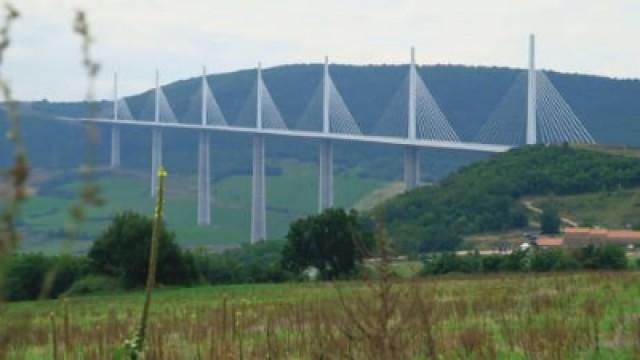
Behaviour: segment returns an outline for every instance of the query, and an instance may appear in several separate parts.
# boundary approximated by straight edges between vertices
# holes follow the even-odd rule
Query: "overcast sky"
[[[320,62],[326,53],[332,62],[353,64],[406,63],[411,45],[416,47],[418,64],[445,63],[525,67],[527,59],[527,36],[536,32],[538,44],[538,65],[547,69],[630,78],[640,78],[640,1],[632,0],[296,0],[13,0],[22,14],[13,31],[14,43],[8,53],[3,72],[10,79],[17,98],[24,99],[77,100],[83,97],[86,86],[80,63],[79,40],[71,31],[74,8],[87,10],[92,32],[96,35],[95,57],[103,64],[97,91],[99,97],[110,97],[113,71],[119,71],[121,94],[132,94],[153,86],[154,68],[161,70],[161,81],[165,83],[197,75],[204,64],[214,73],[253,67],[259,59],[266,67],[290,63]]]

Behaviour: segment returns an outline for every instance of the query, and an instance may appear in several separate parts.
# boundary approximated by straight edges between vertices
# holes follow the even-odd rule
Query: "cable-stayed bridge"
[[[312,139],[320,143],[318,205],[320,211],[333,206],[333,143],[340,141],[361,142],[396,145],[404,148],[404,180],[407,190],[420,185],[419,148],[433,148],[491,152],[503,152],[520,145],[542,143],[594,143],[593,138],[545,74],[535,69],[535,45],[533,34],[530,39],[529,68],[517,77],[498,105],[472,141],[462,141],[441,109],[428,87],[428,80],[423,79],[417,71],[413,48],[407,73],[371,131],[364,132],[331,77],[329,62],[325,59],[322,75],[303,112],[294,126],[287,126],[262,77],[262,67],[258,64],[253,86],[247,95],[241,110],[234,119],[226,119],[204,70],[198,90],[192,97],[187,111],[182,114],[175,113],[160,84],[158,71],[156,75],[155,91],[148,98],[145,106],[134,116],[125,98],[118,97],[117,74],[114,78],[114,102],[95,117],[89,118],[57,117],[61,120],[111,124],[111,168],[120,167],[120,132],[124,126],[148,126],[151,131],[151,195],[155,196],[157,186],[155,175],[162,164],[162,130],[169,128],[190,129],[199,133],[198,148],[198,201],[197,224],[205,226],[211,223],[210,136],[211,131],[243,133],[253,136],[253,164],[251,242],[266,239],[265,137],[280,136]]]

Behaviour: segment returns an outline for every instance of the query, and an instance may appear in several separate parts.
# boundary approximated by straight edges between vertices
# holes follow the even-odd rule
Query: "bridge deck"
[[[88,122],[134,126],[157,127],[215,131],[243,133],[250,134],[256,134],[317,139],[328,139],[333,140],[363,142],[394,145],[407,145],[420,147],[459,150],[476,151],[496,153],[507,151],[513,147],[507,145],[472,143],[421,139],[411,140],[397,137],[332,133],[327,133],[308,131],[266,128],[261,129],[223,125],[208,125],[177,123],[170,123],[146,121],[128,120],[119,120],[99,118],[93,119],[86,118],[56,117],[57,120],[76,122]]]

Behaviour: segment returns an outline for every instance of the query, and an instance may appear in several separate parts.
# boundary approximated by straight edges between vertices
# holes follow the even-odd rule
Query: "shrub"
[[[31,300],[41,298],[55,298],[66,291],[75,281],[89,272],[89,264],[86,258],[67,255],[53,256],[47,256],[40,254],[24,254],[17,255],[10,259],[7,265],[3,287],[2,294],[9,301]]]
[[[625,250],[622,247],[613,245],[606,245],[597,247],[592,245],[579,250],[575,256],[585,269],[603,269],[616,270],[625,269],[627,266],[627,262]]]
[[[502,267],[502,263],[504,256],[505,255],[486,255],[488,256],[484,256],[481,258],[482,266],[482,271],[485,272],[498,272],[500,271]]]
[[[63,255],[51,258],[51,266],[50,271],[53,277],[47,297],[56,298],[70,288],[74,282],[86,275],[90,272],[90,265],[88,259],[85,257],[78,257],[66,255]]]
[[[560,217],[556,208],[550,205],[545,206],[541,215],[541,220],[540,218],[541,226],[541,230],[543,234],[555,234],[559,233],[560,229],[560,224],[561,222]]]
[[[430,259],[426,259],[423,266],[423,274],[435,275],[444,274],[455,272],[466,273],[477,273],[482,271],[482,258],[478,255],[474,255],[458,256],[454,253],[443,253]]]
[[[16,255],[9,259],[5,269],[2,294],[6,300],[13,301],[18,301],[35,299],[39,297],[42,291],[47,273],[51,267],[51,260],[42,254],[25,254],[23,255]]]
[[[115,216],[110,225],[98,238],[93,244],[88,255],[94,269],[97,273],[121,278],[125,287],[131,287],[143,285],[146,279],[153,222],[151,218],[131,212],[125,212]],[[167,230],[164,224],[161,224],[159,237],[157,279],[158,283],[171,284],[189,284],[193,282],[194,269],[193,262],[186,261],[183,253],[175,243],[175,235]]]
[[[562,271],[565,270],[575,270],[580,268],[580,265],[576,259],[569,254],[562,250],[536,250],[533,254],[530,265],[530,270],[536,272]]]
[[[528,257],[529,251],[515,250],[510,254],[504,256],[500,264],[499,269],[500,271],[511,272],[516,272],[525,271],[529,268]]]
[[[436,227],[427,229],[424,234],[418,250],[422,252],[451,251],[456,250],[463,241],[463,239],[457,232],[451,229]]]
[[[210,284],[228,284],[238,282],[241,266],[237,261],[226,259],[222,256],[215,254],[204,255],[203,254],[195,256],[196,265],[203,280]]]
[[[94,294],[99,294],[115,292],[123,289],[122,288],[120,281],[115,278],[102,275],[88,275],[73,283],[73,284],[64,294],[68,296],[76,296]]]
[[[195,264],[203,280],[211,284],[244,283],[271,282],[281,282],[294,279],[295,275],[282,267],[282,250],[284,245],[283,241],[270,240],[248,245],[244,245],[240,248],[228,250],[221,254],[216,254],[200,252],[194,255]]]
[[[343,209],[328,209],[320,214],[300,219],[292,223],[286,237],[287,241],[282,251],[282,268],[295,273],[300,273],[310,267],[315,267],[319,272],[322,279],[334,279],[354,271],[356,267],[373,247],[373,236],[365,230],[360,222],[357,214],[354,210],[347,212]]]

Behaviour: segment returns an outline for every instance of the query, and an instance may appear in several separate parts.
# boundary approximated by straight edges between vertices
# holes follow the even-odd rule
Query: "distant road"
[[[536,207],[531,201],[528,200],[523,202],[524,206],[531,211],[535,213],[540,214],[543,212],[541,208]],[[571,227],[579,227],[578,223],[570,219],[565,217],[561,217],[560,219],[562,223]]]

